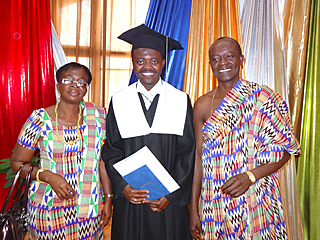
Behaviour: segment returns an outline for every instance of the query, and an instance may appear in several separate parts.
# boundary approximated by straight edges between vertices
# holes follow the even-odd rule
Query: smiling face
[[[84,81],[88,83],[88,76],[86,72],[83,68],[72,68],[62,72],[61,77],[57,86],[58,90],[60,93],[61,97],[61,101],[64,101],[77,103],[81,101],[85,95],[87,91],[87,87],[85,85],[83,86],[79,86],[75,83],[79,81]],[[73,81],[72,83],[66,84],[62,83],[61,80],[64,79],[69,79]]]
[[[139,79],[141,83],[148,91],[154,87],[159,80],[165,61],[162,57],[161,53],[155,50],[147,48],[138,48],[133,51],[133,54],[132,59],[134,71],[136,75]]]
[[[214,75],[217,77],[220,82],[227,82],[238,81],[240,69],[243,63],[244,57],[245,56],[241,55],[238,47],[236,43],[232,40],[227,38],[222,39],[218,40],[212,44],[209,51],[210,65]]]

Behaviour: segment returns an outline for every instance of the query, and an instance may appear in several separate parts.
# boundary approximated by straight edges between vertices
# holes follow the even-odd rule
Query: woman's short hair
[[[86,73],[88,77],[88,84],[90,84],[92,80],[92,76],[90,70],[85,66],[81,64],[75,62],[71,62],[64,65],[57,70],[56,75],[57,82],[61,82],[62,78],[62,73],[70,69],[78,69],[82,68]]]

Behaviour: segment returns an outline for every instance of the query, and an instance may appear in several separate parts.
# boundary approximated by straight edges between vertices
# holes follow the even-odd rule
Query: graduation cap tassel
[[[166,77],[166,81],[168,84],[168,70],[167,72],[168,68],[168,63],[167,59],[168,53],[168,36],[166,36],[166,56],[165,54],[166,58],[165,60],[166,66],[166,71],[165,69],[166,73],[165,75]],[[166,88],[165,91],[165,104],[167,104],[167,90]],[[167,88],[167,84],[166,87]]]

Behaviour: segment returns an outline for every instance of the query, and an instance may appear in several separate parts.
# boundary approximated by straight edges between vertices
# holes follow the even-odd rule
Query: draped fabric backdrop
[[[284,6],[282,0],[272,1],[265,1],[245,0],[243,3],[243,9],[241,17],[241,21],[243,33],[244,44],[244,55],[246,59],[246,63],[245,68],[248,80],[269,86],[278,93],[287,101],[286,71],[285,66],[284,37],[283,14]],[[297,188],[295,158],[293,157],[279,172],[281,191],[281,196],[284,208],[287,231],[289,239],[294,239],[298,240],[303,239],[303,230],[301,220],[298,189]]]
[[[246,78],[251,81],[259,83],[261,85],[265,84],[285,98],[286,94],[284,61],[283,42],[283,28],[281,0],[267,1],[245,0],[244,2],[241,19],[243,42],[243,47],[245,59],[245,64]]]
[[[53,55],[55,71],[57,71],[59,68],[67,63],[68,63],[65,53],[62,47],[56,32],[53,24],[51,20],[51,27],[52,39]]]
[[[294,131],[300,140],[301,119],[304,81],[305,77],[305,68],[307,48],[310,17],[310,4],[311,0],[286,0],[284,15],[284,34],[286,75],[287,89],[287,97],[293,123]]]
[[[239,5],[238,0],[222,0],[218,1],[212,0],[193,0],[192,3],[190,25],[188,47],[187,56],[185,65],[186,65],[183,90],[189,94],[192,103],[194,103],[199,97],[215,88],[217,84],[217,81],[212,72],[209,65],[209,59],[208,52],[211,45],[217,38],[224,36],[232,37],[238,41],[242,47],[241,29],[239,13]]]
[[[0,109],[0,159],[6,158],[10,158],[19,133],[24,123],[33,110],[42,107],[47,107],[55,103],[55,91],[54,86],[50,20],[49,0],[35,0],[31,1],[17,0],[15,1],[2,1],[0,11],[0,24],[2,28],[2,32],[0,40],[1,51],[0,52],[0,78],[1,76],[0,95],[1,100]],[[6,190],[1,190],[0,204],[1,206],[6,196]],[[6,174],[1,174],[1,188],[5,182],[4,178]]]
[[[287,0],[286,2],[283,16],[284,20],[284,34],[285,56],[286,81],[287,85],[287,98],[294,130],[301,144],[301,150],[303,155],[303,144],[304,140],[300,138],[302,110],[303,104],[303,88],[305,80],[305,68],[309,26],[310,0]],[[300,194],[297,190],[295,178],[299,180],[296,174],[296,165],[294,161],[289,165],[292,168],[285,168],[289,170],[286,175],[285,182],[294,183],[294,185],[290,184],[285,184],[288,193],[290,191],[294,193],[294,199],[287,198],[287,201],[293,200],[287,205],[291,206],[291,213],[295,210],[295,215],[287,213],[290,218],[288,223],[291,225],[291,234],[296,237],[293,239],[307,239],[308,232],[303,221],[305,217],[304,211],[300,212],[301,219],[299,216],[299,204],[303,208],[304,203],[296,198]],[[296,230],[292,233],[292,229]],[[300,235],[301,232],[305,235]]]
[[[319,176],[320,168],[320,140],[318,137],[320,130],[320,116],[319,112],[320,108],[320,67],[320,2],[315,0],[310,0],[310,22],[307,54],[306,75],[305,79],[303,105],[302,122],[302,130],[300,139],[302,152],[298,165],[298,171],[300,198],[305,234],[305,239],[309,240],[320,239],[320,230],[319,226],[320,218],[320,205],[319,201],[320,197],[320,180]]]
[[[166,66],[163,71],[162,78],[178,89],[182,90],[183,86],[184,79],[183,77],[185,69],[185,64],[187,49],[189,31],[189,27],[191,4],[191,0],[180,1],[172,0],[160,1],[162,0],[151,0],[150,3],[148,12],[145,23],[147,26],[154,30],[172,38],[180,42],[183,48],[182,50],[177,50],[169,52],[167,59]],[[129,84],[137,81],[138,79],[132,70],[131,78]]]

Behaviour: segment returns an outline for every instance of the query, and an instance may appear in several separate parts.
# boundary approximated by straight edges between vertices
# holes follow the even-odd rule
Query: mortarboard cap
[[[135,49],[142,48],[148,48],[153,49],[161,53],[163,57],[164,58],[166,54],[166,42],[169,43],[167,47],[168,51],[174,50],[178,50],[183,49],[180,43],[177,41],[173,39],[159,33],[151,29],[143,24],[141,24],[141,25],[131,29],[121,34],[118,38],[132,44],[132,53]]]

